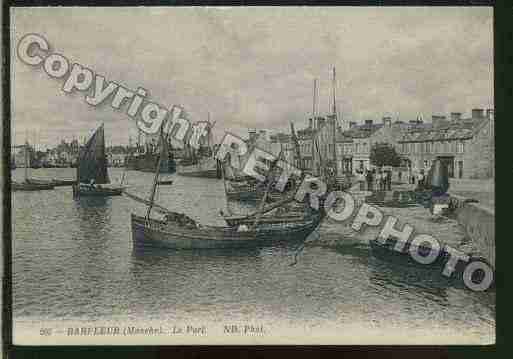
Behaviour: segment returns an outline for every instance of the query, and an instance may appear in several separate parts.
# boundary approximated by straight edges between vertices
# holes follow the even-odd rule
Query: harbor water
[[[473,292],[444,278],[438,269],[401,264],[373,255],[366,235],[345,236],[346,230],[335,223],[323,224],[317,233],[321,238],[336,239],[337,246],[308,245],[297,257],[297,263],[293,265],[296,248],[270,248],[239,251],[166,251],[136,252],[131,248],[130,213],[144,214],[147,207],[126,197],[73,199],[71,187],[59,187],[50,191],[12,192],[13,250],[13,316],[15,329],[29,328],[36,323],[80,322],[139,323],[188,323],[203,318],[205,322],[226,325],[236,322],[262,324],[269,338],[292,336],[285,328],[304,328],[305,332],[322,335],[324,328],[339,328],[329,336],[335,339],[356,336],[364,342],[366,333],[376,333],[369,342],[378,341],[380,335],[397,335],[397,342],[429,343],[428,336],[437,334],[449,343],[492,343],[495,339],[495,291]],[[222,180],[168,176],[174,180],[173,186],[159,186],[155,201],[164,207],[184,213],[203,224],[223,225],[219,211],[226,207]],[[420,208],[401,210],[402,219],[413,225],[451,237],[463,235],[454,222],[429,223]],[[124,180],[130,191],[144,197],[149,195],[153,174],[127,170]],[[75,169],[40,169],[29,171],[33,178],[73,178]],[[109,172],[113,183],[122,179],[123,169],[111,168]],[[23,168],[12,171],[14,180],[23,178]],[[232,203],[232,210],[248,211],[251,207],[238,208]]]

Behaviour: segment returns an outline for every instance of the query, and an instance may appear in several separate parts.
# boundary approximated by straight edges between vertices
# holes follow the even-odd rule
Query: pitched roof
[[[358,125],[354,126],[348,130],[344,131],[343,135],[350,138],[366,138],[370,136],[375,132],[384,126],[382,125],[384,124],[364,124],[362,125]]]
[[[483,119],[464,119],[456,121],[447,121],[443,122],[438,126],[436,128],[431,124],[422,128],[414,128],[406,132],[398,142],[418,142],[431,141],[454,140],[459,140],[472,138],[477,130],[485,123],[487,119]]]

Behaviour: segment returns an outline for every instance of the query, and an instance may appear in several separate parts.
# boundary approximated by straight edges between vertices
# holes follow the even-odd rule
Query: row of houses
[[[29,167],[71,167],[76,165],[78,158],[79,148],[79,144],[77,140],[73,140],[69,143],[62,139],[61,143],[54,147],[45,151],[36,151],[32,145],[28,144],[16,146],[11,153],[11,162],[16,167],[21,168],[26,166],[25,162],[28,162]],[[108,147],[106,151],[108,166],[120,167],[125,165],[125,159],[131,148],[121,145]],[[24,152],[27,148],[27,154]]]
[[[427,171],[435,159],[439,159],[447,163],[450,177],[461,178],[494,178],[494,114],[492,109],[485,110],[476,108],[471,111],[471,117],[464,118],[460,112],[452,112],[449,117],[441,115],[433,115],[431,122],[424,122],[421,117],[408,122],[396,121],[386,116],[379,121],[367,120],[362,124],[351,122],[346,123],[344,128],[337,124],[336,118],[332,116],[310,118],[307,126],[297,131],[300,159],[296,158],[291,135],[281,134],[270,136],[269,141],[272,145],[276,154],[276,148],[283,149],[286,159],[300,168],[316,175],[320,174],[321,166],[336,167],[337,174],[341,175],[371,168],[371,148],[378,143],[386,143],[393,146],[401,158],[402,166],[410,169],[414,172]],[[259,133],[260,138],[266,133]]]

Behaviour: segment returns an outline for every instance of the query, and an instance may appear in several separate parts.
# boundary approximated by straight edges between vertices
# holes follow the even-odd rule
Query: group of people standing
[[[356,175],[357,179],[360,184],[360,190],[376,191],[380,190],[383,191],[387,190],[391,190],[392,174],[391,170],[379,170],[374,169],[370,170],[359,170]]]
[[[426,177],[425,173],[423,169],[419,171],[413,172],[409,174],[408,183],[411,184],[417,184],[417,189],[422,190],[423,190],[426,184]]]

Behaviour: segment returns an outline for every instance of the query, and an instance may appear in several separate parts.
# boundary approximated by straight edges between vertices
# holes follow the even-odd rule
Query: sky
[[[321,115],[332,111],[332,67],[337,71],[337,106],[344,121],[380,120],[385,114],[407,122],[421,114],[427,122],[433,114],[461,112],[468,116],[472,108],[493,108],[493,9],[485,7],[386,7],[306,7],[240,8],[187,7],[177,8],[146,7],[60,8],[14,8],[11,15],[11,102],[13,143],[22,144],[27,137],[41,148],[50,147],[64,139],[82,139],[104,122],[107,144],[125,144],[137,137],[137,127],[123,109],[115,110],[108,106],[93,107],[84,102],[85,93],[65,94],[61,89],[64,80],[50,78],[42,68],[34,68],[21,62],[14,51],[20,39],[27,33],[39,33],[50,43],[51,49],[105,77],[133,90],[142,87],[148,90],[148,99],[163,106],[181,105],[192,121],[206,120],[209,112],[215,124],[215,138],[220,140],[225,131],[246,135],[249,128],[287,131],[292,120],[298,129],[304,126],[312,112],[313,80],[318,79],[318,110]]]

